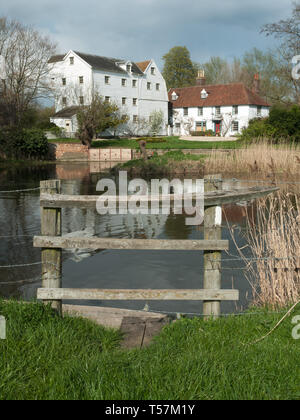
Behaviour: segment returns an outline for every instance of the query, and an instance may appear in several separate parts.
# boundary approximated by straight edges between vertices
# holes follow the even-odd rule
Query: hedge
[[[16,128],[12,129],[0,130],[0,152],[2,156],[7,159],[45,159],[48,154],[48,142],[43,130],[37,129],[17,129]]]

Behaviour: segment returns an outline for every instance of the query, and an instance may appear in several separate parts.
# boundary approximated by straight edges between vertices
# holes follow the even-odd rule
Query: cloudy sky
[[[186,45],[190,51],[193,60],[201,63],[214,55],[230,58],[243,55],[245,51],[255,47],[266,49],[275,45],[274,40],[258,33],[264,23],[274,22],[290,16],[292,5],[292,0],[149,0],[7,0],[0,5],[0,15],[9,17],[34,26],[57,42],[59,52],[66,52],[71,49],[94,54],[119,58],[129,58],[136,61],[154,58],[158,65],[162,66],[162,56],[175,45]]]

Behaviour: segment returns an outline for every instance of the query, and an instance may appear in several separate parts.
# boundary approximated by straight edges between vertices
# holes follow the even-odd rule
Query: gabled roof
[[[50,58],[48,62],[49,63],[54,63],[63,61],[64,58],[66,54],[62,54],[64,55],[55,55]]]
[[[169,90],[169,101],[173,104],[173,108],[192,107],[221,106],[245,105],[271,106],[257,94],[253,92],[242,83],[234,83],[230,84],[209,85],[188,87],[184,88],[172,89]],[[209,96],[205,99],[201,99],[201,93],[204,88]],[[172,99],[172,92],[176,92],[178,99],[174,101]]]
[[[51,118],[70,118],[77,114],[77,113],[80,108],[79,106],[71,106],[62,109],[54,114]]]
[[[127,61],[123,59],[119,59],[106,57],[95,55],[88,54],[75,51],[73,52],[87,63],[95,70],[100,70],[110,72],[127,74],[127,72],[118,66],[118,63],[126,63]],[[50,58],[49,63],[53,63],[63,61],[67,54],[62,55],[57,55]],[[132,61],[132,71],[134,74],[138,74],[142,75],[143,73],[137,65]]]
[[[147,60],[147,61],[140,62],[136,63],[136,64],[143,73],[144,73],[147,68],[151,62],[151,60]]]

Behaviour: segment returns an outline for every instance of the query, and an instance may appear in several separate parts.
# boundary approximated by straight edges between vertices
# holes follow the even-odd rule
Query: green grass
[[[80,143],[82,142],[78,139],[74,138],[59,138],[55,139],[48,139],[48,142],[51,143]]]
[[[205,321],[198,319],[183,319],[166,327],[151,346],[142,350],[121,350],[118,346],[120,338],[118,332],[102,328],[86,320],[69,318],[61,319],[53,315],[50,309],[38,304],[22,304],[0,301],[0,313],[7,318],[7,341],[0,340],[0,399],[99,399],[118,400],[173,399],[177,400],[192,399],[261,400],[300,399],[300,367],[299,360],[300,340],[293,340],[291,318],[286,319],[268,338],[258,344],[246,345],[265,335],[278,321],[282,315],[261,310],[258,315],[222,318],[217,321]],[[300,310],[296,309],[292,316],[299,315]]]
[[[234,149],[242,147],[243,142],[239,141],[234,142],[230,141],[220,142],[207,142],[193,141],[181,140],[177,137],[163,137],[167,140],[163,143],[155,143],[147,142],[146,148],[149,149]],[[95,141],[92,143],[92,147],[98,148],[113,147],[117,147],[130,148],[134,149],[139,147],[138,141],[131,139],[113,139],[109,140]]]

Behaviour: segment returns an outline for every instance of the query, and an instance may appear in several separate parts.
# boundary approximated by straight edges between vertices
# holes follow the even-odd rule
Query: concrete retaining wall
[[[68,161],[77,162],[75,161],[106,162],[108,161],[113,162],[117,162],[128,161],[132,159],[133,153],[131,149],[113,148],[93,148],[89,150],[87,146],[77,143],[50,143],[49,148],[49,152],[50,156],[53,160],[62,161]]]

